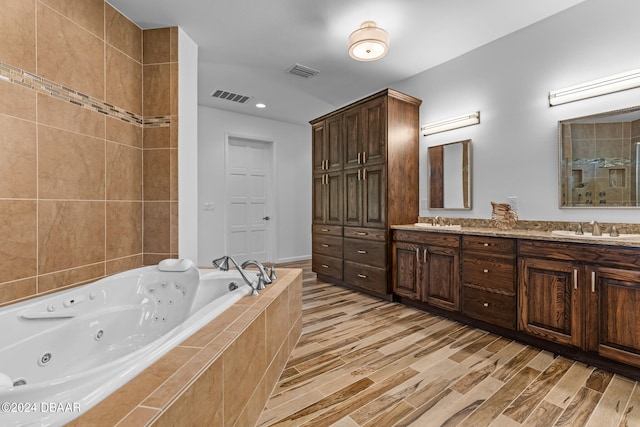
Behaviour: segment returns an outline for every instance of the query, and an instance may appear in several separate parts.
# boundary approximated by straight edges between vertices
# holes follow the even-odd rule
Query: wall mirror
[[[640,132],[640,106],[627,109],[559,121],[558,125],[559,155],[559,203],[561,208],[640,208],[639,186]]]
[[[471,140],[466,140],[428,147],[429,209],[471,209]]]

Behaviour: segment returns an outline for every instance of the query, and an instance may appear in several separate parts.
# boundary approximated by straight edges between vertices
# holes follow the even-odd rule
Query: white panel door
[[[228,202],[226,209],[227,217],[227,253],[239,262],[251,259],[265,262],[270,260],[269,247],[269,195],[271,147],[269,143],[229,137],[227,166]]]

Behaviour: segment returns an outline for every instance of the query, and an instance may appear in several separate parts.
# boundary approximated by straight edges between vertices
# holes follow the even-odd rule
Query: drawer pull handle
[[[483,269],[484,274],[485,273],[489,273],[489,270],[487,269]]]
[[[484,243],[483,245],[484,247],[488,247],[491,245],[488,243]]]
[[[322,244],[322,247],[327,248],[331,246],[327,244]]]
[[[483,305],[485,307],[489,307],[489,303],[488,302],[484,302]]]
[[[367,276],[362,274],[358,274],[358,277],[363,279],[367,279]]]
[[[328,232],[331,230],[327,229],[321,229],[322,232]]]
[[[360,254],[367,254],[367,251],[363,250],[358,250],[357,253]]]
[[[329,267],[328,265],[324,264],[321,265],[321,266],[326,269],[330,268]]]
[[[357,232],[354,234],[361,236],[365,236],[369,234],[366,232]]]

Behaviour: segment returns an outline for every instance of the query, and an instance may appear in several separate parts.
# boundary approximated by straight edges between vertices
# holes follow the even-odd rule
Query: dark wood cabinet
[[[579,284],[580,267],[568,262],[531,258],[520,259],[519,311],[520,317],[519,328],[527,333],[562,344],[578,347],[583,347],[583,301],[582,294]]]
[[[344,226],[343,276],[339,282],[387,299],[391,299],[390,262],[390,225],[415,222],[418,216],[419,116],[420,100],[393,90],[387,89],[311,121],[313,145],[313,223]],[[325,275],[327,263],[314,262],[314,271],[321,275]],[[339,161],[332,161],[332,154],[339,145],[341,152]],[[314,250],[313,257],[327,255]],[[371,245],[372,240],[378,245],[375,251]],[[323,160],[317,161],[317,156],[324,156]],[[341,190],[336,189],[341,184]]]
[[[393,246],[394,259],[393,270],[393,292],[398,295],[421,301],[433,306],[450,311],[460,311],[460,245],[458,236],[433,234],[405,231],[395,231]]]
[[[515,330],[516,326],[516,289],[515,240],[507,238],[476,236],[463,236],[462,268],[463,286],[463,295],[462,310],[465,315],[482,321]]]

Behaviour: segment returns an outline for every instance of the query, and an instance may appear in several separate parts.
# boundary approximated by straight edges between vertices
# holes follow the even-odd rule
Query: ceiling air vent
[[[234,93],[228,91],[220,90],[215,90],[211,95],[212,97],[227,100],[238,103],[243,104],[250,100],[252,96],[247,96]]]
[[[309,78],[314,76],[318,74],[320,72],[319,71],[303,65],[299,64],[295,64],[287,70],[287,72],[292,74],[306,78]]]

